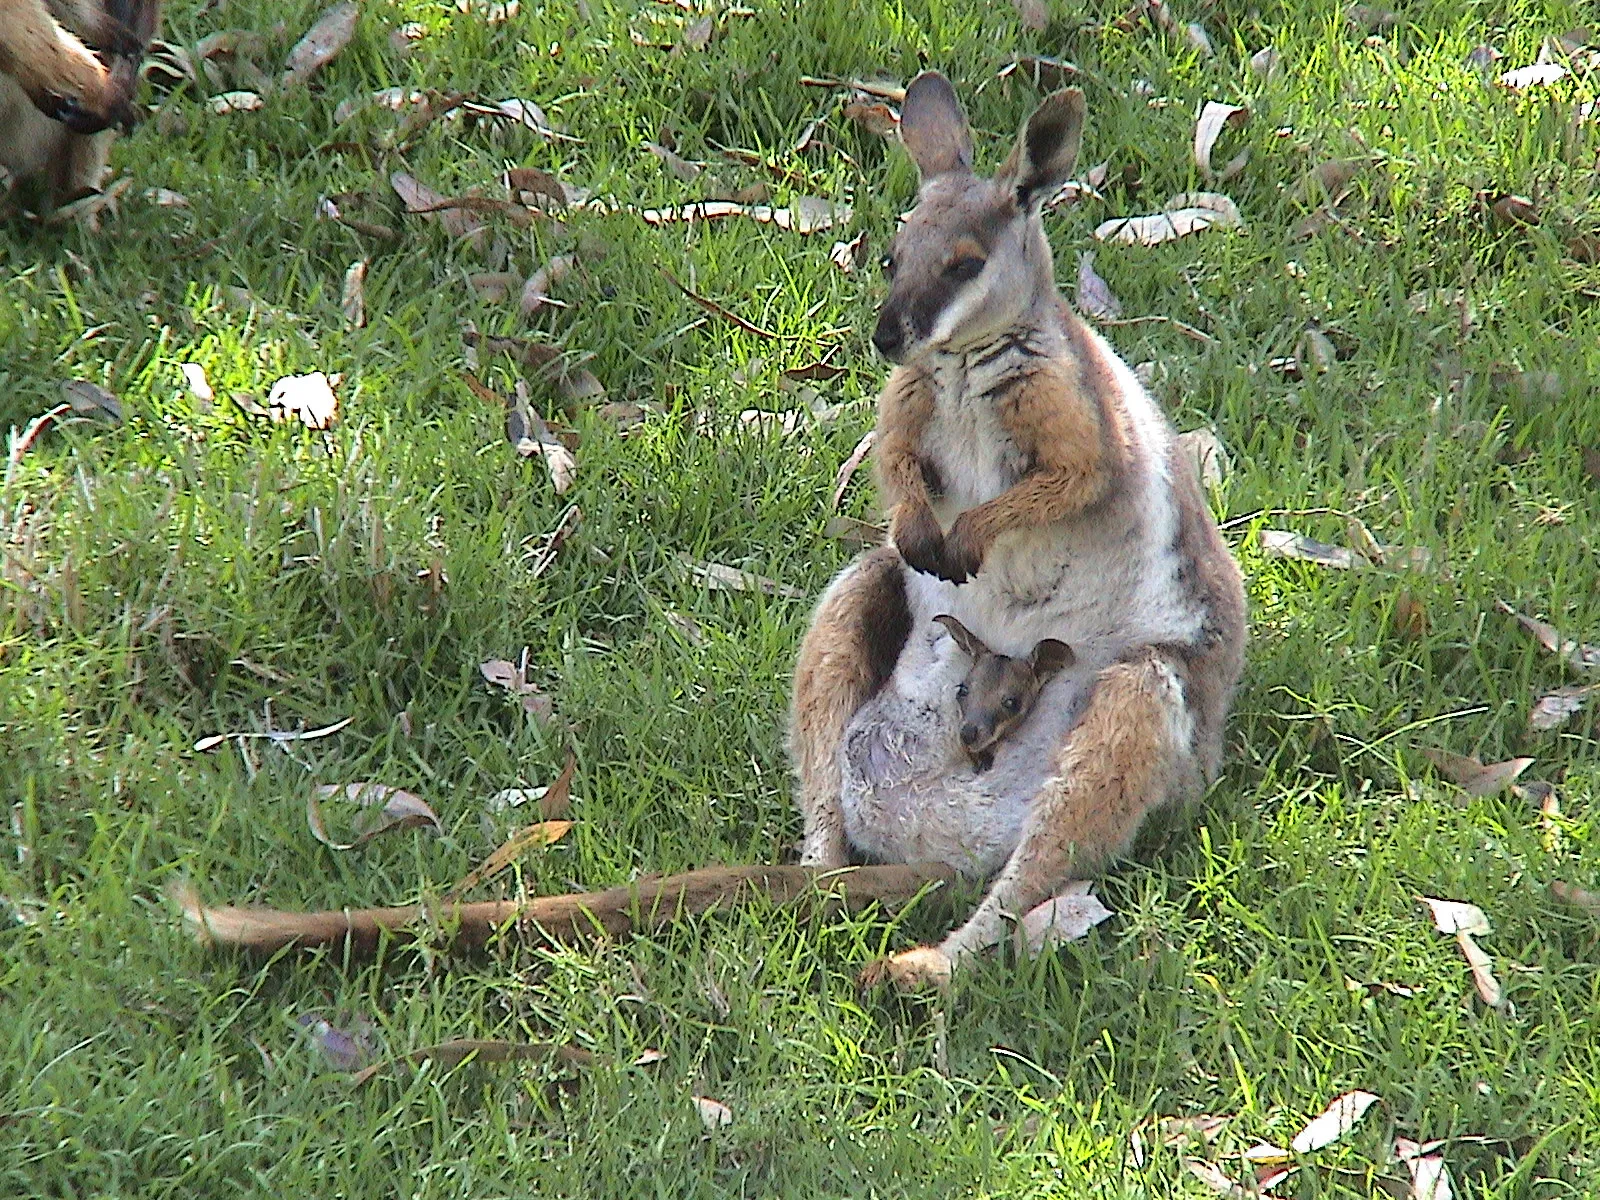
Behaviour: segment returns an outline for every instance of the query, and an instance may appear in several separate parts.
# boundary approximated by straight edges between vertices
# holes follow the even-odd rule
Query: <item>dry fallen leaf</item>
[[[360,1087],[378,1074],[398,1065],[413,1065],[425,1061],[437,1062],[444,1071],[453,1068],[470,1058],[478,1062],[500,1062],[554,1059],[571,1066],[586,1066],[595,1062],[592,1052],[569,1046],[535,1043],[515,1043],[495,1040],[457,1039],[416,1050],[368,1067],[357,1073],[351,1080],[352,1087]]]
[[[451,202],[447,197],[422,184],[406,172],[396,171],[390,175],[390,185],[404,203],[408,212],[423,215],[426,219],[438,222],[452,237],[471,240],[476,246],[484,236],[484,221],[468,208],[450,207]]]
[[[197,400],[203,403],[211,403],[215,398],[215,393],[209,382],[204,368],[201,364],[190,362],[180,363],[180,370],[184,377],[186,385],[191,395]]]
[[[1088,892],[1088,881],[1078,881],[1059,894],[1034,907],[1021,918],[1020,928],[1030,954],[1038,955],[1050,946],[1084,937],[1094,927],[1114,915],[1098,898]]]
[[[1425,749],[1421,752],[1442,777],[1457,785],[1470,795],[1479,796],[1495,795],[1506,788],[1532,764],[1535,759],[1523,757],[1486,765],[1476,758],[1458,755],[1439,750]]]
[[[648,141],[642,144],[645,150],[659,159],[672,175],[682,182],[690,182],[702,172],[702,165],[683,159],[674,151],[657,143]]]
[[[521,289],[520,306],[523,316],[530,316],[549,300],[549,290],[563,282],[576,269],[577,261],[573,255],[559,255],[552,258],[530,276]]]
[[[1406,1138],[1396,1138],[1394,1145],[1394,1156],[1407,1167],[1412,1179],[1411,1200],[1454,1200],[1450,1175],[1442,1157],[1434,1152],[1444,1143],[1436,1142],[1421,1145]]]
[[[705,201],[676,208],[641,210],[640,217],[648,224],[658,226],[675,223],[743,216],[764,224],[773,224],[782,229],[808,234],[850,223],[852,211],[849,205],[812,196],[796,196],[787,208],[764,205],[748,205],[725,201]]]
[[[547,722],[553,714],[553,703],[550,697],[535,685],[527,681],[526,676],[528,653],[525,648],[522,663],[518,665],[505,660],[490,660],[480,663],[480,671],[485,680],[491,684],[505,688],[520,697],[524,710],[541,722]],[[558,815],[547,812],[546,816]]]
[[[1499,1006],[1503,999],[1502,990],[1492,971],[1492,960],[1475,942],[1471,933],[1466,931],[1458,931],[1455,936],[1458,945],[1471,970],[1475,985],[1484,1003],[1491,1006]]]
[[[1217,193],[1201,192],[1181,194],[1175,197],[1162,212],[1143,216],[1114,219],[1103,223],[1094,230],[1096,240],[1132,245],[1154,246],[1211,228],[1243,228],[1243,223],[1236,206],[1231,199]]]
[[[1211,429],[1197,429],[1179,434],[1174,442],[1178,450],[1189,456],[1201,485],[1208,488],[1220,487],[1231,469],[1231,462],[1217,434]]]
[[[1545,649],[1561,658],[1568,667],[1580,673],[1600,672],[1600,646],[1588,645],[1566,638],[1552,625],[1524,615],[1503,601],[1497,601],[1496,606],[1499,610],[1514,617],[1524,630],[1533,635]]]
[[[1535,226],[1540,223],[1538,208],[1533,200],[1519,195],[1509,194],[1480,193],[1479,198],[1497,222],[1506,225]]]
[[[1600,919],[1600,892],[1584,889],[1562,881],[1555,881],[1550,884],[1550,890],[1558,900],[1582,910],[1592,917]]]
[[[1440,932],[1454,935],[1459,947],[1469,966],[1479,993],[1486,1004],[1497,1007],[1502,1001],[1501,989],[1492,972],[1492,965],[1489,956],[1481,950],[1473,939],[1477,935],[1486,935],[1492,931],[1487,915],[1478,906],[1468,903],[1425,897],[1417,897],[1431,909],[1436,929]]]
[[[1077,65],[1067,60],[1041,55],[1021,54],[997,72],[997,78],[1004,79],[1015,73],[1026,78],[1038,89],[1045,92],[1052,92],[1069,86],[1083,74]]]
[[[671,569],[680,580],[701,582],[710,590],[755,591],[787,599],[804,599],[806,594],[799,589],[757,574],[742,571],[719,563],[698,561],[680,551],[671,562]]]
[[[546,820],[526,827],[513,834],[482,863],[461,880],[446,897],[447,903],[456,901],[476,886],[498,875],[530,850],[551,845],[562,839],[570,830],[574,823],[567,820]]]
[[[1367,1091],[1355,1090],[1336,1097],[1322,1114],[1310,1121],[1292,1140],[1291,1147],[1297,1154],[1307,1154],[1342,1139],[1380,1098],[1376,1095]]]
[[[1321,542],[1293,532],[1269,529],[1260,531],[1260,542],[1264,554],[1268,556],[1304,561],[1327,567],[1344,570],[1355,569],[1366,565],[1366,561],[1353,551]]]
[[[1245,1200],[1250,1195],[1245,1188],[1226,1175],[1216,1164],[1203,1160],[1192,1158],[1184,1158],[1184,1166],[1189,1172],[1217,1194],[1239,1200]]]
[[[1095,252],[1091,251],[1081,251],[1079,258],[1076,302],[1079,310],[1092,317],[1103,319],[1115,319],[1121,316],[1124,307],[1106,282],[1094,269]]]
[[[312,834],[318,841],[332,849],[342,851],[355,848],[385,833],[398,829],[429,825],[438,833],[443,833],[442,824],[428,805],[414,794],[377,783],[364,782],[345,785],[322,785],[309,794],[307,801],[307,820]],[[352,839],[346,842],[337,841],[327,833],[321,801],[338,797],[357,806],[359,810],[352,823]]]
[[[667,1056],[664,1052],[656,1048],[647,1048],[630,1064],[634,1066],[650,1066],[665,1060]]]
[[[836,474],[828,511],[833,512],[837,510],[850,481],[855,472],[870,452],[876,441],[876,429],[870,429],[863,435]]]
[[[1529,721],[1530,729],[1535,732],[1547,732],[1562,726],[1573,716],[1583,709],[1590,697],[1600,693],[1600,684],[1558,688],[1537,698],[1530,712]]]
[[[1503,73],[1497,81],[1500,86],[1515,91],[1520,91],[1535,87],[1551,85],[1566,77],[1570,72],[1566,66],[1553,62],[1537,63]]]
[[[1226,128],[1241,129],[1248,121],[1251,113],[1247,107],[1207,100],[1197,119],[1193,137],[1193,157],[1202,177],[1211,182],[1225,182],[1239,173],[1248,161],[1248,148],[1244,149],[1219,172],[1212,169],[1211,156],[1216,142]]]
[[[866,244],[866,233],[864,231],[848,242],[843,241],[835,242],[830,253],[830,262],[841,271],[847,274],[853,273],[859,263]]]
[[[359,5],[352,0],[344,0],[326,10],[303,37],[291,50],[286,60],[281,83],[286,86],[303,82],[343,51],[353,38],[359,17]]]
[[[714,17],[708,14],[686,25],[684,30],[683,39],[684,45],[693,50],[704,50],[710,42],[714,29]]]
[[[578,464],[575,454],[554,435],[532,405],[529,386],[525,380],[518,379],[515,384],[516,403],[507,411],[507,434],[518,454],[523,457],[530,457],[536,453],[542,456],[556,495],[564,495],[574,484]]]
[[[887,537],[887,527],[836,514],[826,521],[822,532],[824,536],[854,546],[868,548],[883,545]]]
[[[1282,55],[1276,48],[1268,46],[1254,53],[1249,60],[1250,69],[1255,74],[1264,78],[1269,78],[1281,67]]]
[[[209,97],[207,105],[212,113],[219,116],[243,112],[251,112],[259,110],[265,105],[261,95],[251,91],[228,91]]]
[[[899,126],[899,115],[894,109],[882,103],[858,103],[846,104],[842,110],[842,115],[855,123],[868,133],[885,138],[893,137],[897,133]]]
[[[333,389],[333,381],[324,373],[319,371],[303,375],[284,376],[273,384],[268,397],[268,408],[274,420],[282,421],[296,418],[309,429],[324,430],[329,428],[336,414],[338,401]]]
[[[1423,639],[1430,629],[1426,604],[1409,590],[1403,590],[1396,595],[1389,619],[1390,628],[1401,640],[1414,642]]]
[[[367,320],[364,296],[364,285],[369,263],[364,259],[351,263],[344,274],[341,297],[341,307],[345,324],[348,328],[360,328],[366,325]]]
[[[198,740],[193,747],[194,752],[207,752],[231,740],[264,739],[277,743],[321,739],[343,729],[353,723],[353,717],[348,717],[330,725],[312,730],[282,731],[278,730],[248,731],[209,735]]]
[[[733,1124],[733,1113],[727,1106],[716,1100],[701,1096],[693,1096],[692,1100],[701,1119],[707,1128],[712,1131]]]
[[[120,423],[123,418],[122,404],[116,394],[101,385],[85,380],[68,380],[61,384],[63,396],[74,412],[87,416],[108,417],[114,423]]]

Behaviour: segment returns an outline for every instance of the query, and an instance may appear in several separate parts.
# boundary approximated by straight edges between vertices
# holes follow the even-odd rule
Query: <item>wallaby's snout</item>
[[[891,362],[900,362],[906,340],[904,326],[897,312],[886,306],[880,313],[872,338],[873,345],[884,358]]]

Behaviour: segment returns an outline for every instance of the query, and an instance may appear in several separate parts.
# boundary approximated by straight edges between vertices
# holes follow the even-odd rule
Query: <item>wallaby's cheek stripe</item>
[[[909,306],[911,326],[917,340],[924,340],[931,336],[940,315],[952,300],[958,288],[941,277],[916,297]]]

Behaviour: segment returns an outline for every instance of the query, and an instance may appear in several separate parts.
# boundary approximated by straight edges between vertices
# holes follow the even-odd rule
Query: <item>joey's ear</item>
[[[1045,99],[1023,125],[1013,150],[994,178],[996,182],[1014,193],[1018,205],[1025,209],[1040,205],[1069,179],[1078,158],[1086,109],[1084,95],[1079,88],[1057,91]]]
[[[989,648],[966,628],[957,618],[948,614],[941,614],[933,618],[935,622],[944,625],[963,652],[975,661],[991,654]]]
[[[930,71],[920,74],[908,85],[901,112],[900,129],[901,140],[915,162],[924,181],[939,175],[955,172],[970,173],[973,159],[972,141],[966,117],[952,86],[942,74]]]
[[[1031,657],[1032,666],[1037,679],[1042,683],[1075,661],[1075,652],[1067,644],[1056,639],[1043,639],[1034,647]]]

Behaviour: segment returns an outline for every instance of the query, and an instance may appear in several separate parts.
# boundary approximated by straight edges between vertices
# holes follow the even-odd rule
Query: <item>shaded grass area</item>
[[[12,226],[0,232],[0,421],[18,425],[57,402],[62,378],[96,380],[122,397],[122,427],[73,422],[46,433],[8,483],[0,638],[0,791],[14,818],[0,889],[19,919],[0,935],[0,1191],[20,1195],[1205,1195],[1169,1149],[1135,1162],[1126,1135],[1149,1114],[1238,1113],[1212,1154],[1288,1138],[1336,1092],[1361,1086],[1385,1103],[1281,1192],[1364,1196],[1401,1179],[1389,1138],[1444,1138],[1460,1192],[1494,1197],[1580,1195],[1594,1171],[1600,1102],[1594,924],[1549,897],[1550,880],[1596,886],[1594,710],[1550,735],[1527,732],[1533,696],[1567,680],[1494,599],[1600,640],[1596,496],[1582,453],[1600,444],[1594,272],[1566,256],[1567,239],[1596,226],[1594,82],[1583,76],[1518,95],[1485,86],[1466,54],[1489,40],[1519,66],[1583,17],[1576,4],[1411,5],[1374,41],[1332,4],[1172,7],[1211,31],[1211,58],[1108,5],[1053,4],[1049,29],[1028,32],[1007,5],[801,3],[719,11],[706,49],[669,51],[701,11],[590,1],[583,9],[529,4],[502,26],[436,3],[369,5],[356,42],[306,89],[271,96],[261,113],[211,117],[200,88],[171,96],[116,156],[134,185],[103,235]],[[325,908],[437,898],[520,823],[486,798],[554,778],[570,741],[579,759],[571,835],[520,863],[505,892],[607,887],[642,873],[781,858],[798,834],[782,747],[783,708],[806,602],[706,590],[673,572],[680,553],[754,570],[815,595],[851,551],[822,535],[834,472],[867,427],[881,370],[866,339],[879,283],[829,266],[830,241],[867,231],[869,264],[915,191],[911,166],[800,78],[949,72],[972,110],[980,163],[996,163],[1037,94],[995,75],[1019,50],[1060,54],[1082,67],[1091,112],[1085,154],[1143,182],[1049,218],[1065,280],[1095,225],[1202,186],[1189,152],[1194,111],[1206,98],[1251,104],[1249,168],[1229,186],[1249,228],[1148,249],[1097,245],[1096,265],[1132,315],[1166,315],[1207,332],[1203,345],[1158,322],[1107,330],[1183,428],[1215,427],[1234,462],[1214,501],[1250,580],[1253,648],[1221,782],[1098,888],[1117,918],[1036,962],[1004,954],[974,969],[947,1003],[862,1003],[851,980],[874,954],[938,934],[953,910],[930,901],[899,917],[806,919],[756,906],[645,940],[557,952],[521,944],[473,961],[406,953],[369,967],[322,955],[258,965],[201,952],[174,925],[162,888],[186,876],[219,901]],[[577,485],[554,497],[541,464],[512,456],[497,413],[461,383],[466,323],[558,344],[622,399],[653,406],[627,437],[597,408],[534,398],[579,436]],[[386,1054],[463,1036],[574,1042],[603,1056],[578,1079],[526,1063],[387,1077],[354,1092],[296,1024],[314,1011],[347,1028],[364,1018]],[[618,204],[520,228],[495,218],[481,249],[399,209],[386,177],[399,168],[450,195],[494,184],[505,166],[536,166]],[[340,857],[311,840],[303,810],[310,786],[370,779],[418,791],[442,816],[444,836],[402,832]],[[443,118],[381,155],[400,118],[375,107],[334,125],[338,101],[389,86],[535,100],[576,143]],[[849,201],[850,227],[808,237],[745,221],[647,227],[633,212],[756,185]],[[1342,572],[1263,557],[1257,532],[1276,525],[1344,544],[1349,513],[1387,542],[1431,550],[1430,572]],[[1426,773],[1426,746],[1495,759],[1526,752],[1562,799],[1553,835],[1515,795],[1468,799]],[[228,398],[312,369],[343,373],[340,418],[326,435],[252,419]],[[168,37],[186,45],[223,27],[271,31],[270,75],[316,6],[172,3]],[[1481,904],[1507,1007],[1484,1010],[1452,941],[1432,931],[1418,893]],[[530,272],[555,253],[578,253],[582,267],[531,320],[477,297],[469,271]],[[1294,241],[1303,171],[1328,158],[1363,158],[1340,224]],[[573,736],[542,728],[479,678],[478,662],[522,649]],[[253,753],[190,751],[202,735],[266,727],[354,722],[334,738]],[[841,368],[791,435],[739,423],[741,410],[809,410],[779,374],[826,355]],[[1270,369],[1316,324],[1342,351],[1334,369],[1294,381]],[[662,268],[782,338],[761,340],[692,305]],[[1480,191],[1536,197],[1538,228],[1493,224]],[[366,258],[368,325],[343,326],[339,281]],[[318,218],[320,196],[401,233],[391,243]],[[640,146],[668,140],[706,171],[686,185]],[[541,575],[531,569],[570,502],[584,520]],[[698,1093],[730,1105],[734,1124],[709,1136],[689,1099]],[[180,363],[202,363],[218,399],[202,405],[183,386]],[[478,374],[509,393],[517,365],[485,353]],[[428,30],[407,58],[387,38],[405,20]],[[1427,613],[1421,633],[1393,620],[1402,591]],[[160,208],[140,198],[152,186],[183,192],[188,208]],[[1247,62],[1270,43],[1285,66],[1265,80]],[[854,484],[845,509],[870,519],[870,488]],[[1464,289],[1465,303],[1412,304],[1435,289]],[[1410,999],[1346,984],[1404,983]]]

